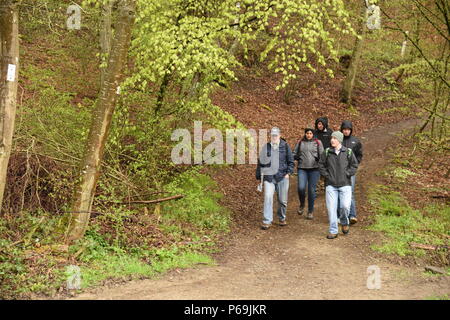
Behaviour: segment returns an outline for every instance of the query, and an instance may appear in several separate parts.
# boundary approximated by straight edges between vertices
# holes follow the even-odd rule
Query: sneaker
[[[308,213],[306,219],[311,220],[313,220],[313,213]]]
[[[356,217],[350,217],[350,224],[352,224],[352,225],[357,223],[358,221]]]
[[[338,237],[338,234],[333,234],[329,233],[327,236],[327,239],[334,239]]]
[[[286,226],[287,224],[286,220],[280,220],[279,223],[280,226]]]
[[[298,211],[297,211],[299,215],[303,215],[304,211],[304,207],[299,207]]]
[[[270,226],[272,225],[268,224],[263,223],[261,226],[262,231],[263,230],[266,230],[270,228]]]
[[[349,232],[349,225],[342,225],[342,230],[343,234],[348,234]]]

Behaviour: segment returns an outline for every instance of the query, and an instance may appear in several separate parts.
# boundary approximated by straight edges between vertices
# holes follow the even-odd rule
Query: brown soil
[[[415,125],[415,121],[409,120],[372,129],[361,135],[365,150],[364,164],[359,168],[356,192],[359,222],[351,228],[350,234],[346,236],[341,234],[334,240],[325,239],[328,226],[323,191],[318,194],[314,221],[306,220],[296,213],[298,203],[296,191],[296,177],[291,177],[288,211],[288,226],[282,227],[275,225],[267,231],[259,230],[263,199],[256,191],[256,181],[254,177],[254,166],[241,166],[224,170],[215,178],[220,180],[222,175],[229,177],[253,176],[253,180],[247,180],[245,184],[235,180],[234,187],[222,185],[224,193],[228,192],[227,203],[230,208],[241,208],[240,212],[234,212],[235,219],[232,232],[228,237],[223,251],[216,257],[217,265],[212,267],[200,266],[189,269],[172,271],[158,279],[134,281],[112,287],[100,287],[78,295],[75,299],[421,299],[450,293],[450,277],[424,276],[422,264],[403,264],[403,260],[382,255],[369,248],[371,244],[381,241],[381,235],[365,229],[370,220],[365,197],[368,186],[379,179],[375,173],[386,164],[386,148],[396,142],[394,134]],[[367,289],[367,267],[375,265],[381,269],[381,289]]]

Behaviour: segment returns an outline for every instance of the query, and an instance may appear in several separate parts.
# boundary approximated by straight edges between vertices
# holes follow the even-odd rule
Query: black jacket
[[[358,163],[356,158],[353,152],[344,146],[342,146],[340,151],[338,155],[334,148],[328,148],[328,156],[326,149],[322,154],[319,163],[319,168],[321,175],[325,177],[325,183],[327,186],[330,185],[335,187],[350,186],[351,184],[351,176],[355,175],[358,167]]]
[[[264,181],[273,182],[280,182],[284,178],[286,174],[292,174],[294,169],[294,160],[293,155],[291,149],[288,144],[284,139],[280,139],[280,143],[278,148],[279,152],[273,152],[271,143],[267,143],[263,148],[258,159],[258,162],[256,170],[256,179],[261,180],[261,173],[265,174],[264,175]],[[274,157],[277,153],[279,161],[278,168],[271,168],[272,163],[274,163],[274,167],[276,166],[276,162],[274,162]],[[270,169],[279,169],[275,172]]]
[[[351,131],[350,136],[344,136],[344,139],[342,145],[348,148],[351,148],[354,153],[358,163],[361,163],[363,156],[363,149],[362,144],[359,139],[352,135],[352,130],[353,130],[351,121],[346,120],[342,122],[340,131],[342,132],[344,128],[345,129],[350,129]]]
[[[328,128],[328,118],[326,117],[321,117],[315,120],[315,130],[314,134],[315,138],[316,138],[321,141],[324,149],[331,147],[331,142],[330,144],[332,131]],[[318,129],[318,122],[322,122],[324,128],[322,131]]]

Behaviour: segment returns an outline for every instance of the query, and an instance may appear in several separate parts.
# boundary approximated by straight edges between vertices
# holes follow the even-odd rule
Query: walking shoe
[[[329,233],[327,236],[327,239],[334,239],[338,237],[338,234],[333,234]]]
[[[270,228],[270,226],[272,225],[268,224],[263,223],[261,226],[262,231],[263,230],[266,230]]]
[[[299,215],[303,215],[304,211],[304,207],[299,207],[298,211],[297,211]]]
[[[350,217],[350,224],[352,224],[352,225],[357,223],[358,221],[356,217]]]
[[[311,220],[313,219],[313,213],[308,213],[306,219]]]
[[[287,224],[286,220],[280,220],[279,223],[280,226],[286,226]]]
[[[342,230],[343,234],[348,234],[349,232],[349,225],[342,225]]]

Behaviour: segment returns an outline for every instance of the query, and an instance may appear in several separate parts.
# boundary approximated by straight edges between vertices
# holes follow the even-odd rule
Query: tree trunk
[[[16,1],[10,0],[0,0],[0,209],[2,202],[6,183],[8,162],[10,157],[16,110],[16,104],[18,80],[19,58],[18,17],[18,9]]]
[[[360,37],[356,38],[351,60],[347,73],[347,75],[344,81],[343,86],[340,92],[340,102],[350,104],[351,100],[358,67],[360,61],[361,55],[366,33],[366,25],[367,19],[366,8],[363,4],[363,14],[361,18],[361,21],[359,33]]]
[[[102,5],[102,13],[100,31],[100,39],[101,59],[101,63],[107,61],[111,49],[112,31],[111,24],[112,26],[112,8],[114,1],[110,0]],[[106,68],[101,68],[101,79],[100,83],[103,83],[106,71]]]
[[[414,17],[416,22],[415,25],[414,33],[413,37],[416,44],[419,45],[420,39],[420,20],[419,16],[415,10],[413,8],[414,12]],[[405,59],[405,63],[413,63],[417,57],[417,51],[415,50],[411,50],[410,53],[409,57],[409,61]],[[398,83],[404,74],[406,68],[402,68],[399,73],[397,77],[395,78],[395,82]],[[406,37],[404,42],[406,45],[408,40]]]
[[[109,57],[104,79],[101,85],[98,102],[94,110],[90,129],[85,149],[85,153],[81,165],[81,180],[76,188],[72,205],[71,215],[66,235],[66,241],[69,242],[82,238],[87,228],[97,182],[100,172],[100,166],[103,155],[116,102],[120,88],[119,86],[123,77],[123,69],[126,62],[128,50],[130,45],[132,26],[134,22],[134,17],[136,4],[135,0],[121,0],[119,3],[119,15],[117,25],[116,34],[113,40],[110,57]]]

